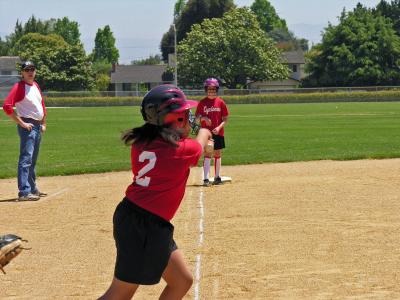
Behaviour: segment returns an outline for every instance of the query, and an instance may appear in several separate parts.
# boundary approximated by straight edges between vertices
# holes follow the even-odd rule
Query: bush
[[[140,105],[143,98],[137,97],[56,97],[58,98],[50,97],[46,97],[45,102],[46,106],[51,107],[74,107],[79,106],[83,107],[88,106],[127,106]]]

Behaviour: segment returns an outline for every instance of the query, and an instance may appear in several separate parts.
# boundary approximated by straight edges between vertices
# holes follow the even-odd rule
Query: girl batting
[[[157,284],[162,277],[167,284],[159,299],[182,299],[192,285],[193,277],[184,260],[182,253],[177,247],[173,238],[174,227],[170,222],[177,210],[184,196],[186,183],[192,166],[196,166],[204,148],[211,135],[209,129],[200,129],[196,139],[188,138],[190,130],[189,121],[189,110],[197,105],[196,101],[187,100],[183,92],[173,85],[161,85],[151,90],[145,95],[141,105],[141,111],[145,124],[140,127],[132,129],[125,133],[122,138],[125,143],[131,145],[131,161],[134,178],[132,184],[128,186],[125,197],[116,208],[113,219],[113,231],[117,252],[114,277],[110,287],[100,299],[131,299],[140,285],[150,285]]]

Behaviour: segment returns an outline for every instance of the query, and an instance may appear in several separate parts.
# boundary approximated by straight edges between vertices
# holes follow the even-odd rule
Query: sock
[[[204,179],[209,179],[209,173],[210,169],[211,159],[210,157],[204,157],[203,166],[204,175]]]
[[[213,158],[215,159],[214,165],[215,173],[215,177],[220,177],[221,161],[221,157],[217,157]]]

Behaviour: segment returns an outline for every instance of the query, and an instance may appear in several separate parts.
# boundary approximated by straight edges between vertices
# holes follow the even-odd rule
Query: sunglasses
[[[37,69],[33,68],[27,68],[22,71],[26,72],[33,72]]]

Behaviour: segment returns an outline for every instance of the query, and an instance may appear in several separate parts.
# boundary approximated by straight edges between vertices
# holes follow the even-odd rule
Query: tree
[[[95,41],[95,46],[92,53],[93,57],[93,61],[104,60],[110,63],[117,63],[119,56],[119,52],[115,45],[115,39],[109,25],[105,25],[104,29],[99,28],[96,34]]]
[[[148,58],[139,60],[135,60],[130,63],[133,65],[156,65],[161,64],[163,63],[162,58],[160,55],[153,55],[155,56],[150,55]]]
[[[274,29],[268,33],[268,37],[269,35],[273,40],[277,42],[277,47],[282,50],[285,51],[299,50],[300,49],[304,51],[308,51],[308,40],[304,39],[300,39],[296,38],[292,31],[285,30],[287,29],[277,28],[279,29]]]
[[[232,9],[236,8],[236,6],[232,0],[210,0],[209,9],[208,15],[207,18],[219,18],[223,16],[224,14]]]
[[[33,14],[24,25],[17,20],[15,27],[14,32],[7,36],[4,47],[7,49],[6,52],[7,55],[17,55],[13,51],[14,46],[21,37],[28,33],[38,33],[46,35],[51,33],[51,27],[48,21],[43,21],[39,19],[38,20]]]
[[[256,16],[261,28],[266,32],[269,32],[275,29],[282,29],[288,32],[288,28],[285,20],[280,18],[276,12],[275,8],[272,6],[268,0],[255,0],[253,4],[251,5],[250,9]]]
[[[6,56],[8,52],[8,46],[6,42],[7,41],[3,41],[0,36],[0,56]]]
[[[19,55],[19,54],[27,52],[31,52],[35,53],[37,49],[47,48],[56,49],[54,50],[65,48],[67,45],[63,38],[58,35],[53,34],[49,35],[44,35],[37,33],[27,33],[20,38],[14,46],[13,51]]]
[[[163,73],[162,76],[162,81],[165,82],[170,82],[174,81],[174,68],[168,67],[167,68]]]
[[[60,35],[68,44],[73,45],[78,45],[80,42],[80,38],[79,25],[78,23],[74,21],[70,21],[67,17],[64,17],[64,18],[56,20],[54,25],[53,32],[56,34]]]
[[[285,20],[280,18],[277,13],[275,9],[268,0],[255,0],[250,8],[252,12],[256,15],[261,28],[275,41],[277,42],[277,47],[285,51],[298,50],[308,51],[308,40],[302,38],[298,39],[288,28]]]
[[[64,91],[93,89],[93,76],[89,59],[87,58],[82,45],[72,46],[65,42],[63,38],[56,34],[44,35],[36,33],[28,33],[19,39],[14,48],[22,60],[30,60],[34,61],[38,69],[36,78],[40,85],[43,89],[50,90]]]
[[[191,29],[193,24],[201,23],[205,18],[217,18],[222,17],[223,14],[235,7],[233,0],[190,0],[186,2],[178,0],[175,6],[174,17],[175,15],[174,22],[176,26],[177,44],[181,41]],[[160,49],[162,54],[163,60],[167,62],[169,53],[174,53],[174,30],[171,25],[168,32],[163,35],[160,45]],[[179,13],[178,15],[176,7],[177,3],[179,7]],[[181,2],[185,2],[183,7]]]
[[[96,74],[95,81],[95,85],[97,90],[100,91],[106,91],[109,89],[111,80],[109,75],[108,74],[98,73],[100,74]]]
[[[97,90],[102,91],[108,90],[111,81],[110,74],[112,70],[112,64],[105,60],[99,60],[92,63],[92,70],[95,75],[95,85]]]
[[[312,54],[308,58],[308,63],[307,70],[310,74],[304,81],[304,86],[354,86],[377,85],[395,85],[400,83],[400,38],[396,34],[389,20],[381,16],[374,16],[371,10],[364,7],[359,3],[356,8],[351,12],[343,11],[339,19],[340,23],[336,26],[329,24],[324,33],[321,44],[319,44],[312,49]]]
[[[168,61],[168,55],[175,52],[175,48],[174,41],[175,43],[174,36],[174,30],[173,26],[170,26],[169,30],[163,35],[160,45],[160,49],[162,57],[162,58],[164,61]]]
[[[194,24],[192,30],[180,44],[178,48],[178,58],[179,82],[183,85],[194,85],[199,87],[205,78],[212,76],[222,79],[229,88],[245,87],[249,82],[267,80],[278,80],[287,78],[289,71],[287,67],[281,63],[281,53],[274,45],[273,41],[264,34],[257,21],[255,15],[246,8],[233,9],[221,18],[207,19],[200,24]]]
[[[179,16],[180,16],[186,4],[186,0],[177,0],[174,6],[174,20],[177,20]]]
[[[14,46],[21,37],[28,33],[38,33],[44,35],[57,34],[64,38],[65,41],[71,45],[78,45],[80,42],[80,35],[78,27],[79,27],[78,23],[71,21],[66,17],[62,19],[56,19],[44,20],[36,19],[33,14],[24,25],[17,20],[15,27],[14,32],[7,36],[3,46],[6,50],[3,49],[3,55],[16,55],[14,51]]]
[[[23,33],[25,34],[28,33],[40,33],[45,35],[50,33],[50,28],[49,23],[40,19],[37,20],[34,16],[33,14],[32,17],[29,19],[28,20],[24,27]]]
[[[181,14],[177,20],[176,24],[177,30],[177,39],[178,43],[185,38],[187,33],[190,32],[192,25],[201,23],[204,19],[209,18],[217,18],[222,17],[224,13],[230,10],[235,7],[235,6],[232,0],[189,0],[186,4]]]
[[[105,60],[99,60],[93,63],[92,64],[92,69],[95,74],[108,74],[111,72],[112,68],[112,64]]]
[[[399,36],[400,36],[400,0],[392,0],[390,4],[384,0],[381,0],[374,11],[377,14],[379,14],[391,20],[393,24],[393,27]]]

